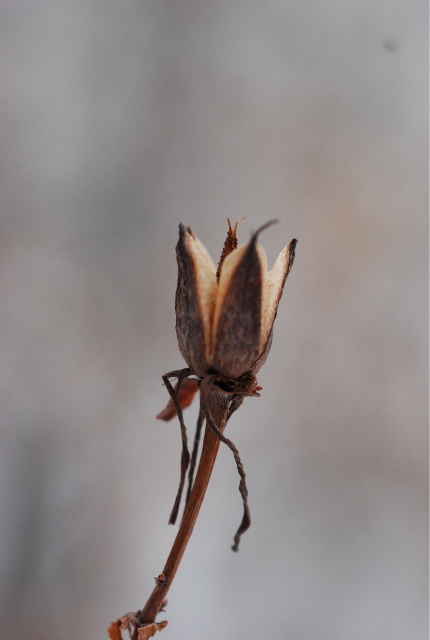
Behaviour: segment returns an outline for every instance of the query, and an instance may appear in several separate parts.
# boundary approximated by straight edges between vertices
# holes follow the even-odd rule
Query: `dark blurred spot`
[[[386,51],[391,53],[395,52],[399,49],[400,45],[399,41],[394,38],[387,38],[382,44],[383,47]]]

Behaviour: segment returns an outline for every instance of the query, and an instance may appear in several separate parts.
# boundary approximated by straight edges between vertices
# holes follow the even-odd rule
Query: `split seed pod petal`
[[[248,243],[233,249],[222,260],[218,269],[220,275],[218,283],[215,266],[203,244],[196,238],[192,231],[181,224],[179,241],[177,246],[178,282],[176,297],[176,326],[179,348],[191,371],[200,378],[210,373],[216,373],[230,380],[236,380],[245,375],[255,375],[265,361],[271,346],[273,326],[286,278],[293,264],[296,240],[292,240],[279,256],[272,270],[268,274],[266,257],[263,249],[257,240],[261,229],[252,236]],[[236,225],[233,231],[230,224],[228,237],[233,234],[235,240]]]
[[[209,369],[208,353],[211,337],[211,326],[217,291],[216,268],[205,247],[195,236],[189,227],[180,224],[179,240],[176,248],[178,267],[178,280],[175,303],[176,317],[176,329],[179,348],[184,359],[194,374],[203,378]]]
[[[261,331],[264,282],[265,274],[265,256],[254,235],[250,242],[229,254],[222,265],[214,315],[212,333],[213,338],[211,364],[215,370],[230,379],[237,379],[244,374],[250,371],[259,354]]]

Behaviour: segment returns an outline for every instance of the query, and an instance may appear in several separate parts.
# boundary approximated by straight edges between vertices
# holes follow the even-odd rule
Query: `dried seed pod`
[[[210,373],[217,373],[228,380],[236,380],[245,375],[255,375],[265,361],[271,346],[273,326],[286,278],[293,264],[296,240],[292,240],[280,254],[271,271],[267,273],[265,252],[258,242],[258,235],[266,225],[253,234],[248,243],[237,248],[236,232],[237,222],[233,229],[229,222],[229,230],[221,259],[217,270],[206,249],[189,228],[180,225],[180,234],[177,246],[178,278],[176,297],[176,326],[179,348],[192,373],[201,378]]]

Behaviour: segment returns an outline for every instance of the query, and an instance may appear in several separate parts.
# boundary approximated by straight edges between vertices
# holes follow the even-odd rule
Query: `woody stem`
[[[152,593],[138,617],[141,624],[153,623],[160,610],[175,576],[191,535],[200,510],[215,462],[220,444],[220,440],[208,423],[206,424],[205,435],[198,470],[196,476],[180,527],[163,570]],[[205,394],[201,393],[201,403],[206,402],[212,418],[219,430],[223,432],[227,421],[228,411],[231,400],[231,394],[223,391],[218,387],[212,385]]]

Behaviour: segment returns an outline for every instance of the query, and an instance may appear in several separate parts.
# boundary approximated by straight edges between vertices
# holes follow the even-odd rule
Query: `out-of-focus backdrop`
[[[238,228],[241,242],[270,218],[281,220],[261,236],[270,264],[290,238],[298,237],[296,260],[280,305],[272,351],[258,378],[264,389],[260,399],[247,399],[227,429],[240,451],[247,474],[253,523],[236,555],[229,549],[242,512],[236,468],[231,453],[223,447],[194,533],[168,598],[166,640],[172,639],[415,640],[427,639],[427,320],[427,3],[422,0],[316,2],[192,1],[1,0],[2,25],[1,296],[0,598],[2,638],[93,640],[105,638],[109,621],[144,604],[165,561],[176,531],[166,524],[179,480],[180,438],[178,425],[154,420],[168,398],[160,375],[183,365],[174,331],[175,251],[179,221],[191,226],[216,260],[226,235],[226,219],[246,218]],[[192,434],[197,406],[185,413]]]

